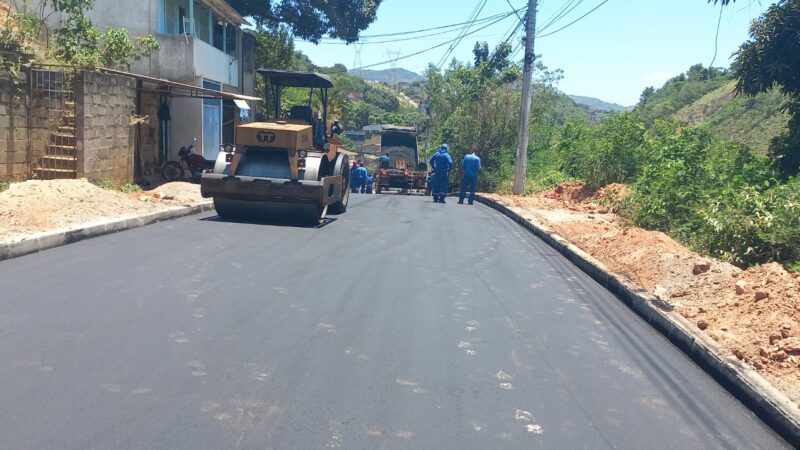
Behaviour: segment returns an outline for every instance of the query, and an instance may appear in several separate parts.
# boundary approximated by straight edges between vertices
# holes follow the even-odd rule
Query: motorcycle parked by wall
[[[178,153],[179,161],[169,161],[164,164],[162,168],[162,175],[166,181],[175,181],[182,180],[185,176],[185,166],[188,170],[192,180],[199,182],[203,171],[214,167],[216,161],[204,159],[203,156],[194,153],[195,146],[193,145],[181,147]],[[196,142],[196,137],[193,142]]]

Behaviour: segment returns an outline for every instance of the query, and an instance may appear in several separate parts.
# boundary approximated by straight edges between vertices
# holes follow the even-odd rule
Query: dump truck
[[[381,155],[388,155],[390,159],[388,164],[384,161],[379,167],[375,177],[376,192],[381,193],[391,189],[398,189],[405,193],[411,190],[425,190],[427,171],[427,165],[418,161],[417,131],[416,127],[403,127],[391,125],[383,125],[381,133]]]
[[[218,215],[224,219],[239,220],[297,221],[317,223],[329,214],[341,214],[346,212],[349,200],[349,157],[340,151],[336,133],[341,131],[337,123],[328,124],[328,89],[334,86],[329,76],[313,72],[300,72],[260,69],[256,72],[264,78],[266,89],[265,98],[271,98],[273,103],[272,119],[236,126],[235,143],[223,145],[213,168],[204,172],[201,177],[201,195],[206,198],[212,198]],[[281,107],[281,95],[284,88],[301,88],[309,90],[307,104],[293,105],[285,112]],[[312,100],[316,92],[322,106],[322,119],[315,117]]]

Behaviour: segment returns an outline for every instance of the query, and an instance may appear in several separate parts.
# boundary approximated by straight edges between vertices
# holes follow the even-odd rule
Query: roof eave
[[[224,0],[199,0],[208,6],[227,21],[238,26],[251,26],[251,23],[248,21]]]

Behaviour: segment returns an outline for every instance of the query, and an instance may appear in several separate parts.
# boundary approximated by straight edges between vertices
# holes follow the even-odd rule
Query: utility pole
[[[528,10],[526,18],[526,29],[524,63],[521,109],[519,125],[519,135],[515,169],[515,176],[513,188],[513,194],[520,195],[524,194],[526,169],[527,161],[527,151],[529,138],[528,133],[530,114],[533,64],[534,60],[534,42],[537,7],[537,0],[528,0]]]

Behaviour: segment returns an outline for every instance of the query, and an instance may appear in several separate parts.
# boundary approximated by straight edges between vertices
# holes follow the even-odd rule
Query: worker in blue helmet
[[[431,158],[429,162],[433,171],[432,182],[432,191],[434,198],[434,202],[441,203],[445,203],[445,198],[449,190],[449,172],[453,164],[453,160],[451,156],[448,152],[448,144],[442,144],[440,148]]]

